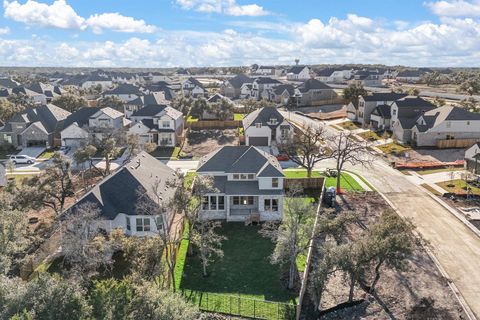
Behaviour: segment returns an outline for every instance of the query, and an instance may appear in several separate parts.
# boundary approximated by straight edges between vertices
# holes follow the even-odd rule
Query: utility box
[[[324,193],[324,197],[323,200],[326,205],[330,207],[334,207],[336,202],[336,191],[335,187],[329,187],[328,189],[327,187]]]

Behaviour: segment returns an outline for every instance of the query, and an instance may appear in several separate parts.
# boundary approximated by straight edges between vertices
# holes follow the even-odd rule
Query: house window
[[[255,175],[253,174],[233,174],[233,180],[253,180],[255,179]]]
[[[470,125],[470,121],[467,121],[467,125]]]
[[[279,184],[279,179],[277,178],[272,178],[272,188],[278,188]]]
[[[281,129],[281,139],[285,140],[286,139],[288,138],[289,133],[289,129],[284,128],[286,129]]]
[[[130,217],[126,217],[126,229],[127,231],[131,231],[131,222]]]
[[[157,230],[163,230],[164,228],[164,222],[163,215],[161,215],[156,218],[156,222]]]
[[[456,138],[452,135],[448,134],[446,136],[446,140],[453,140]]]
[[[248,174],[247,176],[248,180],[253,180],[254,178],[254,174]]]
[[[392,113],[394,116],[397,114],[397,110],[395,109],[394,110],[393,108]]]
[[[162,127],[165,128],[169,128],[170,126],[170,121],[166,120],[168,121],[162,121]]]
[[[255,126],[257,128],[261,128],[262,127],[262,123],[256,123]]]
[[[265,199],[264,202],[264,210],[267,211],[277,212],[278,210],[278,199]]]
[[[219,196],[213,195],[215,196],[207,196],[203,197],[202,202],[202,210],[216,211],[225,209],[225,201],[224,196]]]
[[[450,128],[451,127],[451,123],[452,122],[448,121],[446,123],[446,128]]]
[[[239,180],[240,179],[240,175],[238,174],[233,174],[233,179],[235,180]]]
[[[233,204],[235,205],[239,205],[243,206],[252,205],[254,204],[254,197],[252,196],[234,196],[233,199]]]
[[[248,176],[247,174],[241,174],[240,177],[241,180],[247,180]]]
[[[150,218],[136,218],[136,231],[139,232],[147,232],[151,230],[150,227]]]

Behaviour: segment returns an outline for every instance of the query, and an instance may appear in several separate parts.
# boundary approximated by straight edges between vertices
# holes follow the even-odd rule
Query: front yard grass
[[[192,291],[212,293],[222,295],[230,295],[256,299],[288,303],[295,303],[296,295],[286,289],[282,280],[282,273],[279,266],[271,264],[269,258],[273,251],[274,245],[270,239],[264,238],[258,233],[260,226],[246,226],[242,223],[224,223],[221,228],[216,229],[218,233],[227,237],[227,240],[223,241],[222,248],[224,252],[224,257],[211,263],[208,268],[209,276],[203,278],[201,262],[198,256],[187,257],[184,263],[183,274],[178,284],[180,290],[188,292]]]
[[[187,118],[187,122],[198,122],[199,120],[199,119],[192,116],[188,116]]]
[[[344,191],[363,192],[364,190],[356,180],[349,173],[343,172],[341,175],[340,181],[341,189]],[[331,187],[336,187],[336,177],[327,177],[325,182],[325,186],[326,188]]]
[[[245,116],[245,114],[234,113],[234,120],[237,121],[243,120],[243,119]]]
[[[437,196],[442,196],[442,194],[440,194],[437,190],[433,188],[429,185],[426,183],[419,185],[424,188],[433,194]]]
[[[149,154],[153,156],[153,157],[162,158],[164,158],[177,159],[180,152],[180,148],[178,147],[157,147],[154,151]]]
[[[360,133],[357,135],[368,141],[377,141],[382,139],[382,137],[380,135],[373,131],[368,131]]]
[[[403,146],[397,143],[393,142],[382,145],[376,147],[386,154],[396,154],[404,152],[412,150],[411,149],[411,148]]]
[[[49,149],[45,150],[42,154],[40,154],[38,158],[40,159],[44,159],[46,160],[52,158],[55,152],[55,150],[53,149]]]
[[[438,183],[436,184],[447,191],[447,192],[456,194],[460,194],[464,195],[467,194],[467,184],[464,180],[458,179],[454,180],[452,180]],[[470,194],[475,195],[480,195],[480,188],[476,187],[472,185],[468,184],[468,186],[470,189]]]
[[[294,179],[307,178],[307,170],[305,169],[286,169],[282,172],[284,172],[285,178]],[[321,177],[322,175],[317,171],[312,171],[312,173],[311,177]]]
[[[353,131],[361,128],[361,125],[353,122],[351,121],[347,121],[336,124],[336,125],[344,129]]]

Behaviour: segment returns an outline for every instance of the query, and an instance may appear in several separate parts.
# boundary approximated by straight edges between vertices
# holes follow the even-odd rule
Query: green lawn
[[[376,147],[379,149],[383,152],[389,154],[396,154],[408,151],[412,150],[411,149],[411,148],[403,146],[397,143],[392,142],[390,143],[378,146]]]
[[[359,124],[357,124],[351,121],[347,121],[336,124],[336,125],[344,129],[351,130],[356,130],[361,128],[361,125]]]
[[[380,140],[383,138],[375,132],[373,131],[367,131],[365,132],[359,133],[358,136],[359,136],[366,140],[371,141],[375,141]]]
[[[286,169],[283,171],[286,178],[295,179],[303,178],[307,178],[307,170],[305,169]],[[321,174],[317,171],[312,171],[312,177],[321,177]]]
[[[196,175],[196,172],[194,171],[190,171],[185,174],[184,183],[186,188],[190,188],[192,187],[193,181]]]
[[[271,240],[263,237],[258,233],[260,226],[246,226],[242,223],[224,223],[221,228],[217,228],[217,232],[227,237],[222,246],[224,253],[223,259],[218,259],[209,266],[209,277],[203,277],[201,264],[198,256],[186,257],[181,281],[178,285],[180,289],[214,293],[228,295],[241,296],[247,298],[281,302],[295,302],[296,295],[286,290],[282,281],[282,274],[279,266],[270,264],[269,257],[273,251],[274,246]]]
[[[191,116],[188,116],[187,121],[188,122],[197,122],[200,120],[197,118],[195,118]]]
[[[39,159],[48,159],[52,158],[55,152],[56,151],[52,149],[49,149],[45,150],[41,155],[40,153]]]
[[[461,194],[467,194],[467,185],[465,181],[460,179],[456,179],[458,180],[444,181],[446,182],[437,183],[437,185],[441,187],[450,193]],[[479,195],[480,195],[480,188],[472,186],[473,185],[468,185],[470,188],[470,194]]]
[[[351,172],[348,173],[351,175],[353,175],[357,177],[373,191],[377,190],[362,176],[358,174]]]
[[[420,185],[421,186],[432,193],[433,194],[437,196],[441,196],[443,194],[440,194],[437,190],[433,188],[429,185],[425,183]]]
[[[234,116],[234,120],[243,120],[243,119],[245,116],[245,114],[243,114],[235,113]]]
[[[159,147],[151,153],[149,154],[155,157],[177,159],[180,152],[180,148],[178,147]]]
[[[363,192],[364,190],[358,183],[349,173],[343,172],[341,175],[341,181],[340,179],[341,189],[345,191]],[[336,177],[326,177],[325,187],[336,187]]]
[[[8,174],[8,172],[6,176],[7,180],[9,180],[14,179],[16,184],[19,185],[23,182],[24,179],[31,178],[35,176],[36,175],[30,174]]]

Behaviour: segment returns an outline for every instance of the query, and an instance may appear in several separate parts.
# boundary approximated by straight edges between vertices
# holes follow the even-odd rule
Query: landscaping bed
[[[162,158],[177,159],[179,155],[180,151],[180,147],[157,147],[154,151],[149,154],[153,156],[153,157]]]
[[[466,195],[467,193],[467,186],[470,187],[470,194],[475,195],[480,195],[480,188],[466,183],[464,180],[458,179],[449,181],[441,182],[436,184],[447,191],[446,192],[454,194],[462,195]]]
[[[386,154],[395,155],[406,152],[411,150],[411,148],[404,146],[394,142],[393,142],[382,145],[376,147]]]
[[[358,124],[351,121],[344,121],[346,122],[342,122],[335,125],[344,129],[353,131],[354,130],[361,129],[361,124]]]

